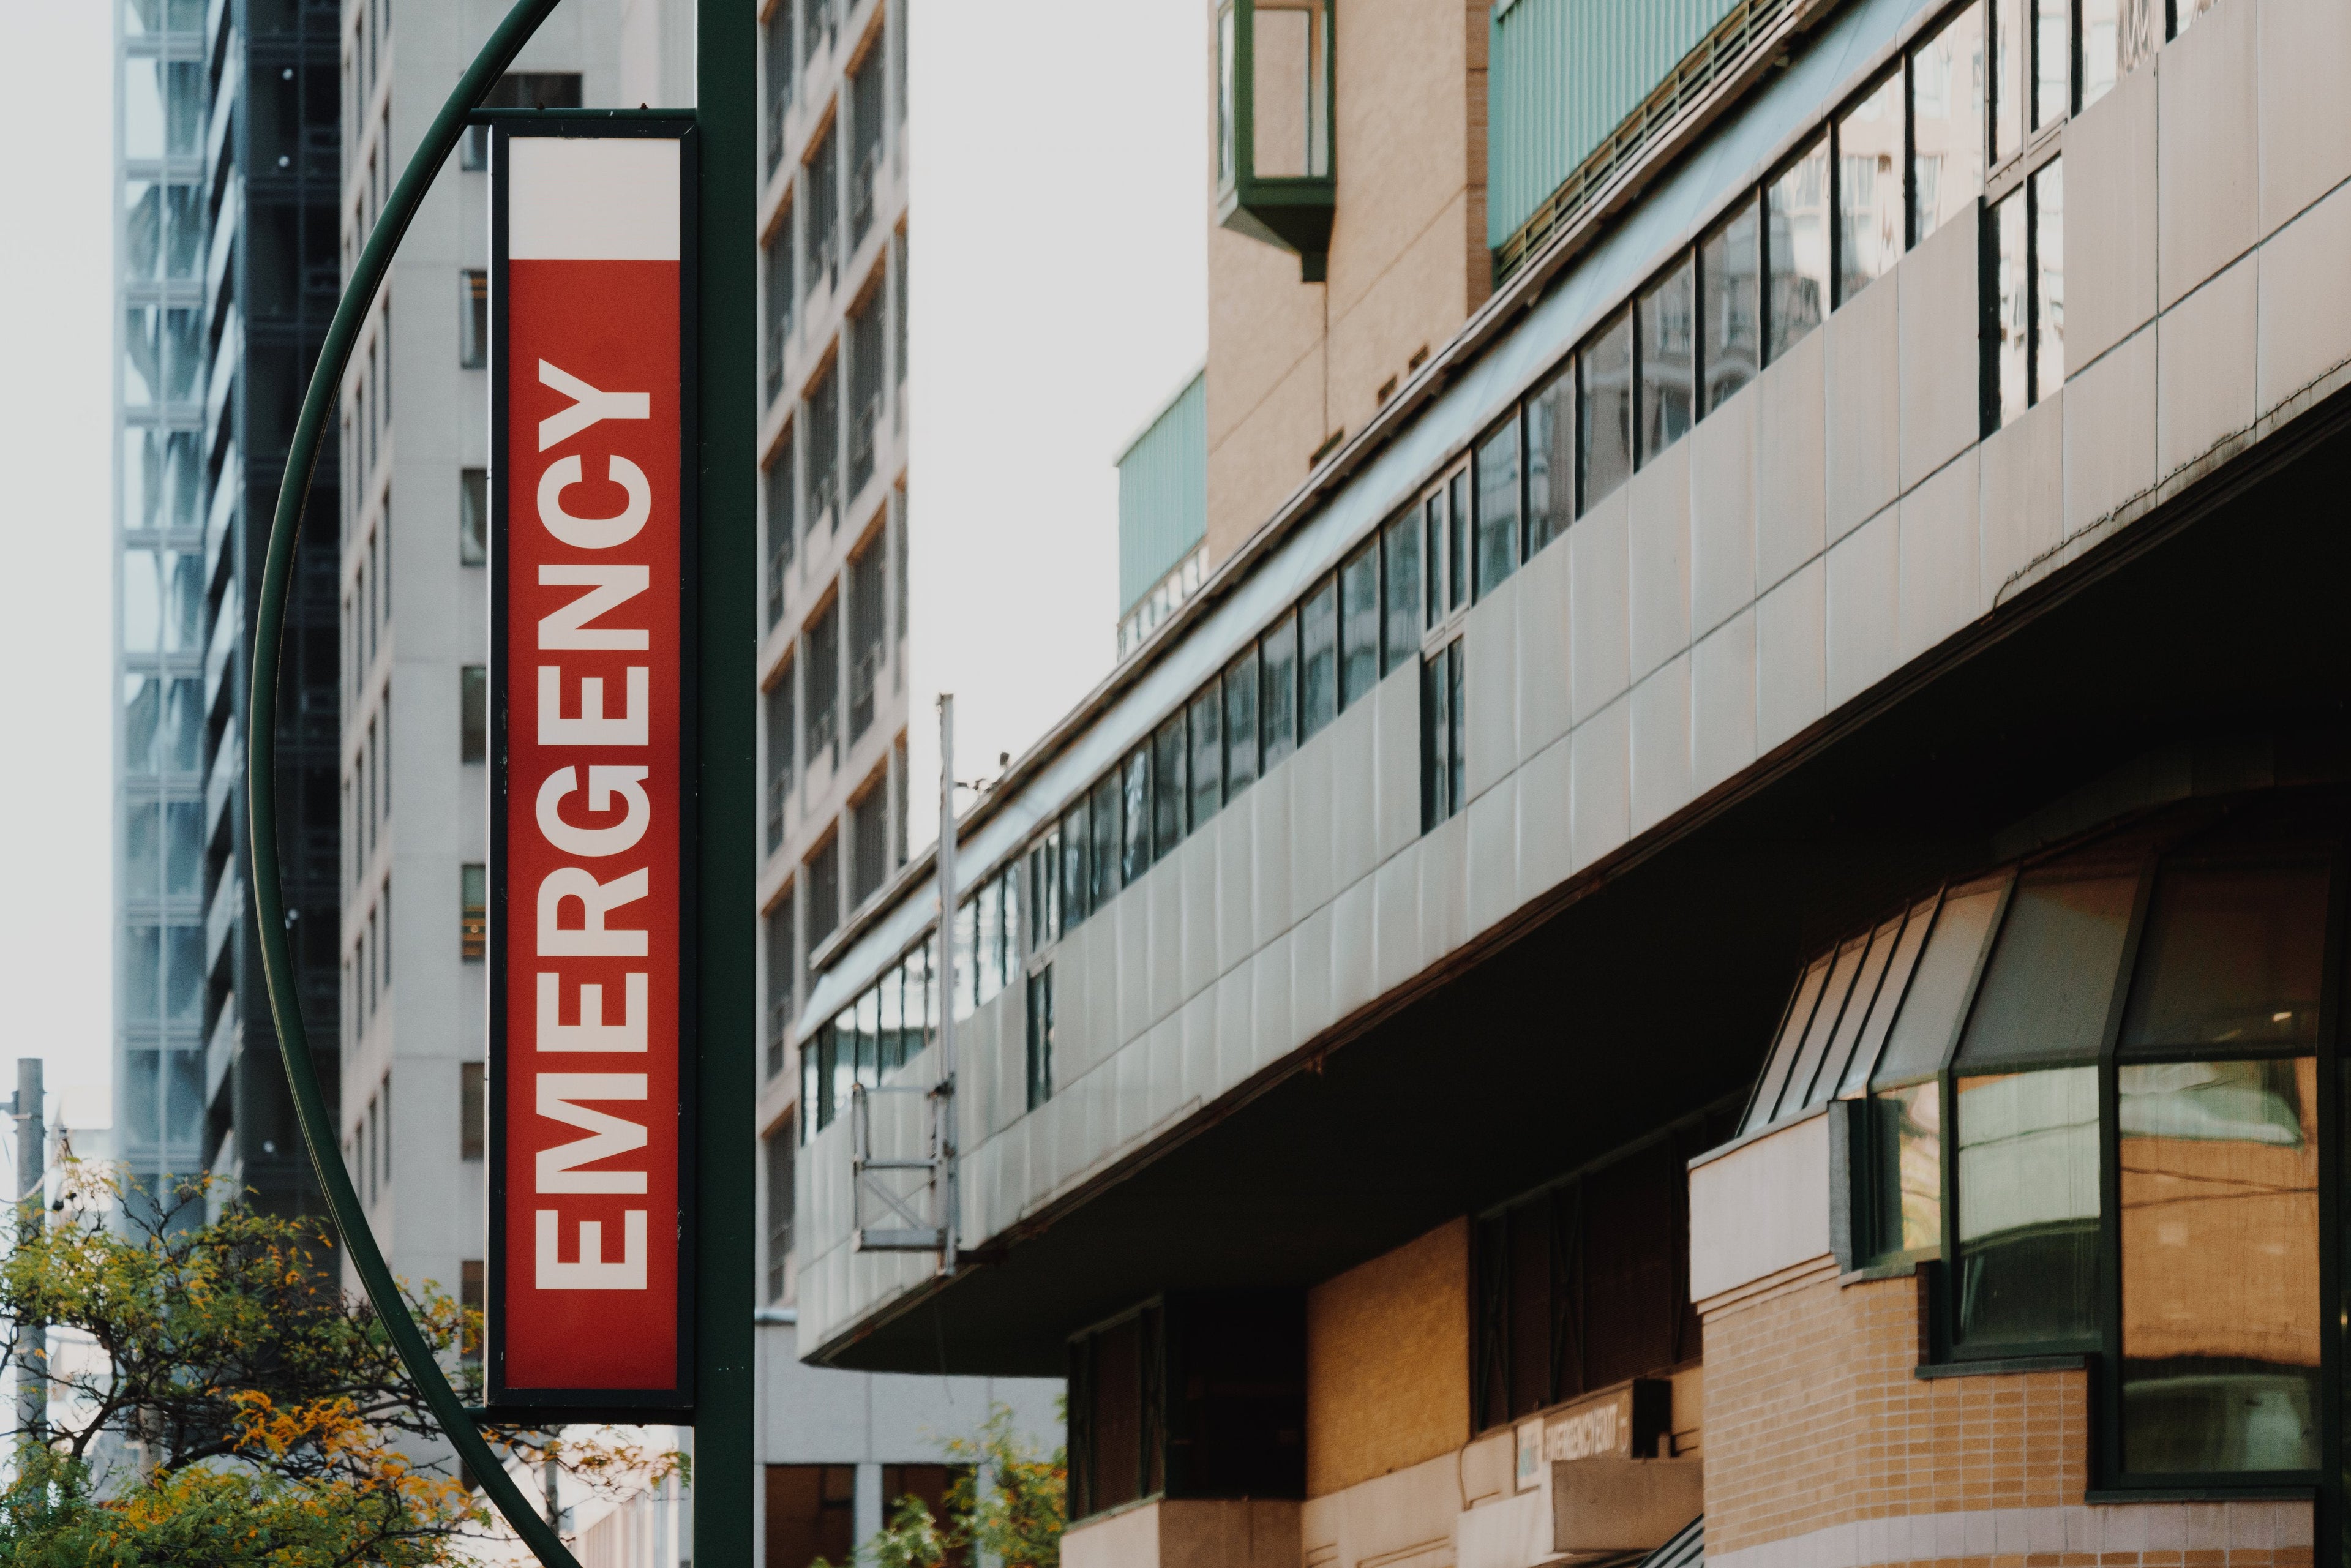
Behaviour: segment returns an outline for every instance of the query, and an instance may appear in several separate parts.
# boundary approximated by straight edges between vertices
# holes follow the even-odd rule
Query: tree
[[[944,1497],[946,1521],[937,1521],[923,1500],[909,1495],[897,1500],[887,1525],[857,1554],[873,1568],[942,1568],[958,1552],[966,1564],[975,1561],[974,1548],[1005,1568],[1059,1568],[1061,1540],[1066,1525],[1066,1452],[1061,1448],[1041,1455],[1014,1430],[1012,1410],[998,1404],[975,1437],[956,1437],[944,1444],[948,1458],[961,1468]],[[977,1483],[983,1468],[992,1481],[983,1497]],[[810,1568],[831,1568],[820,1559]]]
[[[0,1306],[9,1357],[21,1366],[30,1323],[77,1332],[95,1352],[51,1365],[52,1426],[18,1444],[13,1480],[0,1495],[0,1561],[14,1565],[331,1568],[361,1563],[400,1568],[459,1562],[458,1543],[490,1529],[490,1515],[437,1454],[440,1431],[371,1306],[340,1292],[330,1232],[316,1219],[264,1215],[236,1203],[205,1220],[206,1186],[192,1182],[159,1207],[92,1166],[69,1166],[63,1216],[16,1246],[0,1269]],[[678,1460],[546,1434],[501,1429],[492,1440],[525,1461],[554,1460],[594,1480],[665,1475]],[[480,1371],[465,1354],[480,1338],[479,1316],[429,1284],[409,1297],[418,1325],[468,1403],[480,1402]]]

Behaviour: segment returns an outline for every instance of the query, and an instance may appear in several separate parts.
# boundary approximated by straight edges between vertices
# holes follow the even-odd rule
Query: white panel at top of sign
[[[517,136],[509,141],[508,256],[513,259],[631,260],[674,261],[680,260],[680,143],[673,138]]]

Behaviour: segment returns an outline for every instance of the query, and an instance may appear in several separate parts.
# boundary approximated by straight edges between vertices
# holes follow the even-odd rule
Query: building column
[[[871,1461],[856,1465],[852,1509],[852,1539],[860,1550],[878,1533],[883,1526],[883,1510],[882,1466]]]

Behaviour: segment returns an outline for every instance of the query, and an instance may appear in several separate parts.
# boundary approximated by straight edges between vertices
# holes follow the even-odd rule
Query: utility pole
[[[26,1246],[38,1239],[45,1223],[45,1101],[42,1058],[20,1057],[17,1061],[17,1087],[11,1105],[16,1139],[17,1244]],[[26,1342],[16,1368],[17,1428],[20,1435],[38,1435],[47,1426],[46,1324],[26,1322],[18,1327]]]

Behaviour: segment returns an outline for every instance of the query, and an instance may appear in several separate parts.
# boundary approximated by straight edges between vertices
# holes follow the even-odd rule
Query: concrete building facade
[[[1258,143],[1218,165],[1206,392],[1208,579],[961,821],[963,907],[943,934],[923,856],[821,951],[802,1007],[797,1331],[822,1365],[1070,1378],[1071,1563],[1530,1568],[1547,1563],[2307,1563],[2343,1551],[2337,1025],[2351,760],[2331,606],[2347,569],[2331,521],[2351,444],[2351,323],[2333,286],[2351,251],[2351,138],[2329,106],[2351,52],[2342,8],[2294,0],[2167,5],[1885,0],[1722,5],[1551,196],[1501,223],[1480,212],[1482,78],[1541,78],[1495,50],[1543,47],[1543,0],[1450,21],[1236,2],[1221,7],[1206,133]],[[955,1191],[965,1265],[861,1247],[881,1159],[925,1147],[916,1096],[865,1093],[936,1078],[936,1047],[904,1010],[944,940],[957,946]],[[1280,174],[1235,104],[1305,81],[1305,153]]]

